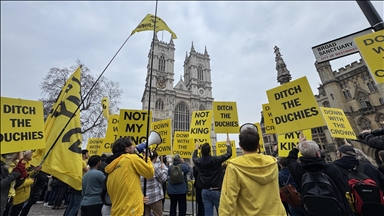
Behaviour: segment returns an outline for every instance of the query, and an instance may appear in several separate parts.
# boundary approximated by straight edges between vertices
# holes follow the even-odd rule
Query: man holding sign
[[[223,181],[223,174],[222,163],[229,159],[232,155],[231,142],[227,133],[227,140],[226,144],[227,148],[227,153],[220,156],[211,156],[211,149],[210,144],[206,143],[201,146],[201,152],[202,156],[200,159],[197,155],[200,144],[199,142],[196,142],[196,148],[193,153],[192,159],[194,164],[198,167],[200,171],[199,180],[202,185],[202,199],[204,206],[206,216],[213,216],[213,207],[215,207],[218,214],[218,210],[220,201],[221,186]]]

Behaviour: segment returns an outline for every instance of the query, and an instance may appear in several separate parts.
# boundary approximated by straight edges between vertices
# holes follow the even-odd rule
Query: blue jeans
[[[64,216],[76,216],[80,207],[80,206],[82,199],[82,195],[80,194],[74,194],[70,193],[69,196],[69,204],[68,204],[64,213]]]
[[[213,216],[213,207],[217,208],[216,209],[217,215],[220,201],[220,197],[221,191],[219,190],[211,190],[203,189],[202,192],[202,200],[204,205],[205,215],[206,216]]]

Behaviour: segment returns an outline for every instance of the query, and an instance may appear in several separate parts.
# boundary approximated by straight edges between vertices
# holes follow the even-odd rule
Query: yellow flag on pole
[[[104,118],[108,119],[109,117],[109,100],[107,96],[104,96],[102,99],[101,103],[102,107],[102,111]]]
[[[155,16],[151,14],[147,14],[145,17],[139,24],[132,32],[131,35],[132,35],[137,32],[154,30]],[[177,39],[177,37],[176,35],[167,25],[160,17],[156,16],[156,32],[165,30],[169,32],[172,36],[173,39]]]
[[[80,81],[81,67],[78,67],[71,77],[67,80],[45,122],[46,145],[46,149],[38,149],[33,155],[33,159],[31,163],[36,166],[40,164],[43,159],[42,168],[43,171],[56,177],[76,190],[81,190],[82,182],[82,166],[81,145],[82,141],[80,119],[80,113],[79,108],[72,119],[70,119],[80,104],[80,89],[81,83]],[[67,125],[62,134],[60,134],[66,125]]]

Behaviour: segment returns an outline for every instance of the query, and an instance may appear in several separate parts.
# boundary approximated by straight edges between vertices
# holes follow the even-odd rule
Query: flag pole
[[[150,68],[149,85],[149,91],[148,108],[147,121],[147,125],[146,138],[147,136],[146,142],[145,161],[147,162],[148,153],[149,149],[148,146],[148,142],[150,126],[150,117],[151,101],[152,77],[153,71],[154,51],[154,42],[156,34],[156,28],[157,14],[158,0],[156,0],[155,13],[154,25],[154,29],[152,41],[151,50],[151,64]],[[146,190],[147,180],[148,179],[144,178],[143,193],[145,197],[146,195]],[[144,209],[144,216],[145,214],[145,207]]]
[[[90,93],[96,85],[107,69],[112,62],[120,51],[124,46],[131,36],[131,34],[124,42],[112,58],[101,73],[85,96],[86,97],[82,98],[80,103],[69,119],[64,127],[57,137],[52,145],[49,149],[40,163],[41,166],[53,148],[54,147],[68,125],[75,115],[75,114],[79,109],[82,105],[87,97],[88,97]],[[81,153],[81,151],[77,152],[80,153]],[[79,66],[82,67],[82,65]],[[56,108],[57,110],[57,107]]]

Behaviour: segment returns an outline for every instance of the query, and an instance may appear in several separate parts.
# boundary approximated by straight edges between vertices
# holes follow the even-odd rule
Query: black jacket
[[[2,216],[5,209],[7,203],[7,199],[11,183],[18,178],[21,174],[18,172],[13,172],[9,173],[6,164],[2,161],[0,161],[1,167],[0,192],[0,215]]]
[[[362,163],[360,164],[365,166],[364,170],[364,174],[376,182],[381,189],[382,190],[384,190],[384,174],[383,174],[375,167],[370,164]],[[351,156],[344,156],[339,159],[334,161],[333,164],[342,168],[343,169],[348,170],[353,168],[359,164],[359,162],[355,157]],[[348,178],[346,174],[345,176],[347,178]]]
[[[298,154],[299,150],[295,148],[290,151],[288,157],[287,156],[288,162],[288,167],[292,177],[298,186],[301,187],[301,182],[303,174],[307,171],[312,172],[323,170],[323,172],[330,177],[339,191],[341,198],[342,196],[345,212],[346,210],[346,215],[354,215],[345,196],[345,194],[349,189],[347,182],[347,178],[341,174],[339,170],[336,167],[326,163],[323,157],[315,157],[311,158],[305,157],[300,157],[301,164],[297,162]]]
[[[358,136],[358,138],[370,147],[373,148],[381,150],[384,150],[384,129],[382,128],[383,129],[379,129],[369,132],[360,133]]]
[[[192,160],[193,158],[193,163],[199,168],[200,172],[199,180],[201,184],[201,188],[203,189],[216,188],[221,188],[224,172],[223,173],[222,163],[228,159],[232,156],[232,151],[231,146],[227,146],[227,153],[224,154],[220,156],[209,156],[197,157],[197,150],[194,150]]]

